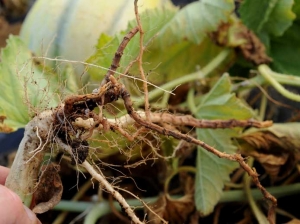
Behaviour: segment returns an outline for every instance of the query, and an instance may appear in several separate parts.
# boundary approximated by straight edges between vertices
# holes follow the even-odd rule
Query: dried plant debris
[[[250,30],[244,26],[243,26],[240,31],[237,35],[238,38],[243,38],[247,40],[246,43],[240,45],[237,49],[240,50],[245,59],[252,62],[257,65],[270,63],[272,60],[271,58],[267,56],[265,47],[258,37]]]
[[[13,129],[7,125],[4,124],[4,120],[6,119],[6,116],[0,116],[0,132],[9,133],[13,131]]]
[[[264,45],[258,37],[249,29],[238,20],[234,19],[229,23],[224,23],[219,26],[218,30],[210,34],[211,38],[219,45],[222,46],[235,47],[238,52],[241,52],[245,59],[257,65],[270,63],[272,60],[266,53],[266,49]]]
[[[184,223],[188,223],[188,221],[192,216],[196,212],[194,202],[193,195],[186,195],[178,199],[171,199],[170,196],[166,195],[162,195],[157,201],[156,203],[151,206],[156,214],[157,214],[161,217],[166,220],[170,223],[179,224]],[[149,213],[149,219],[153,224],[157,224],[161,223],[161,220],[159,219],[150,212]]]
[[[170,223],[178,224],[183,223],[192,223],[192,220],[198,220],[199,214],[195,207],[194,198],[194,181],[192,177],[183,172],[184,173],[180,173],[180,180],[183,190],[184,195],[180,198],[174,199],[167,193],[160,196],[156,202],[151,206],[156,214],[166,220]],[[161,223],[160,220],[153,213],[149,212],[149,220],[153,223]]]
[[[300,123],[285,123],[283,124],[275,124],[271,127],[265,129],[259,130],[251,129],[247,131],[238,139],[239,147],[243,154],[247,155],[252,156],[259,162],[260,162],[270,176],[273,181],[277,181],[282,179],[289,175],[292,170],[295,166],[299,157],[300,147],[300,132],[298,131],[300,127]]]
[[[53,164],[49,164],[42,166],[38,183],[37,182],[37,187],[33,195],[33,198],[31,206],[33,212],[40,214],[45,212],[49,210],[55,206],[61,199],[63,188],[60,177],[58,173],[59,169],[59,165]]]

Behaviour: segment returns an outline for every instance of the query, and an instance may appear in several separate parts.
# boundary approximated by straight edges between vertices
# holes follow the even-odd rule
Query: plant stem
[[[89,213],[87,215],[84,220],[84,224],[95,224],[98,219],[103,216],[109,213],[110,213],[111,210],[108,202],[106,201],[99,203],[91,209]],[[117,202],[116,205],[114,201],[114,205],[116,209],[121,210],[121,209],[120,205],[119,207]]]
[[[83,186],[81,186],[79,190],[71,200],[72,201],[76,201],[81,198],[92,185],[92,182],[91,181],[87,181]],[[68,211],[65,211],[63,212],[59,215],[57,217],[54,221],[53,224],[59,224],[64,223],[64,221],[68,214],[69,214]]]
[[[267,224],[268,222],[267,218],[265,216],[260,209],[256,203],[252,194],[251,195],[251,190],[250,186],[251,184],[251,180],[248,174],[246,172],[244,175],[244,188],[246,196],[252,211],[254,214],[256,218],[259,223],[260,224]],[[252,158],[254,157],[250,157],[248,161],[249,166],[251,166],[252,167],[254,159]]]
[[[239,189],[243,188],[243,184],[241,183],[226,182],[223,184],[228,188],[234,188]]]
[[[164,193],[168,194],[169,185],[171,181],[174,176],[181,172],[187,172],[196,173],[197,171],[197,169],[195,167],[191,166],[182,166],[180,167],[179,167],[172,172],[167,178],[164,184]]]
[[[300,183],[296,183],[297,184],[286,185],[284,186],[272,187],[267,188],[265,189],[277,198],[283,197],[295,194],[298,194],[300,191]],[[243,202],[247,201],[244,190],[232,190],[228,191],[225,191],[221,197],[221,198],[219,202]],[[254,200],[263,200],[261,193],[258,189],[251,189],[251,195],[253,196]]]
[[[176,88],[176,87],[185,83],[205,78],[208,75],[213,71],[227,58],[231,51],[229,48],[225,49],[218,54],[212,61],[201,70],[181,77],[173,80],[161,86],[161,89],[154,89],[153,91],[149,92],[149,100],[152,100],[157,97],[163,92],[162,89],[166,90],[170,90]],[[144,100],[143,98],[139,98],[137,99],[133,99],[134,103],[135,101],[135,106],[140,106],[144,104]]]
[[[257,76],[235,84],[233,84],[232,89],[232,91],[235,91],[245,89],[251,89],[257,86],[261,86],[269,83],[267,81],[263,76],[257,75]],[[296,86],[300,86],[300,77],[295,76],[291,75],[282,74],[272,71],[272,78],[278,82],[278,83],[287,85]]]
[[[96,222],[100,217],[111,212],[110,207],[108,201],[103,201],[96,204],[92,202],[77,202],[61,200],[59,204],[52,209],[57,210],[75,212],[83,212],[87,210],[87,209],[91,209],[87,215],[85,219],[85,224],[92,224]],[[273,187],[266,188],[266,190],[277,198],[298,194],[300,191],[300,182],[295,184]],[[244,190],[232,190],[228,191],[224,191],[218,203],[235,202],[243,202],[247,201]],[[254,200],[263,200],[263,196],[261,194],[260,190],[256,189],[251,189],[250,191],[252,196]],[[141,201],[136,199],[128,199],[127,201],[130,206],[142,206]],[[140,199],[147,203],[155,202],[159,197],[150,197],[148,198]],[[116,209],[121,210],[121,208],[117,202],[113,202]],[[179,198],[182,196],[178,195],[176,196],[172,196],[172,198]]]
[[[105,202],[102,202],[93,207],[86,217],[85,216],[84,224],[95,224],[98,219],[107,214],[110,213],[111,210],[108,202],[107,201],[103,201]],[[135,199],[127,200],[128,203],[129,201],[130,206],[142,206],[142,204],[139,200]],[[147,198],[145,201],[145,203],[149,203],[154,202],[158,199],[155,197],[151,198]],[[113,202],[114,207],[118,210],[121,211],[121,208],[118,202]]]
[[[259,113],[259,118],[262,122],[264,120],[266,112],[267,104],[267,98],[265,94],[263,94],[261,98]]]
[[[281,94],[287,98],[292,100],[295,101],[300,102],[300,95],[296,94],[293,93],[287,90],[273,77],[274,73],[267,65],[260,65],[258,68],[258,70],[263,77]]]
[[[195,104],[194,88],[192,88],[188,91],[187,100],[188,106],[190,110],[193,113],[191,114],[195,114],[197,112],[197,108]]]
[[[279,83],[284,84],[296,86],[299,86],[300,84],[300,77],[295,76],[291,75],[282,74],[274,72],[272,72],[272,74],[273,78],[277,80]]]

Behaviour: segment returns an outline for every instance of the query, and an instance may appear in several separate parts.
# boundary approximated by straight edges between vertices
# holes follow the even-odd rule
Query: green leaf
[[[113,37],[110,36],[103,33],[104,34],[101,34],[98,40],[98,42],[96,46],[96,52],[86,61],[89,63],[95,64],[106,68],[109,68],[111,62],[113,57],[112,52],[113,49],[112,46],[117,48],[117,40],[113,41]],[[89,68],[88,72],[91,77],[90,78],[95,81],[100,81],[104,78],[106,71],[107,70],[102,71],[104,70],[99,71],[99,69],[94,67],[89,67]]]
[[[296,21],[293,25],[284,35],[278,38],[274,38],[271,42],[270,56],[273,58],[273,62],[271,66],[275,71],[296,76],[300,76],[300,57],[299,59],[300,51],[299,39],[300,33],[300,22]]]
[[[198,69],[205,66],[210,61],[219,54],[223,48],[217,46],[207,37],[201,37],[202,41],[198,44],[193,43],[193,40],[181,39],[174,36],[180,36],[185,32],[186,26],[192,26],[192,23],[184,24],[177,28],[177,32],[168,35],[166,32],[167,26],[174,26],[170,22],[180,14],[173,10],[165,9],[156,9],[154,10],[148,10],[141,14],[141,19],[145,33],[144,41],[146,48],[143,59],[143,63],[144,70],[147,75],[149,81],[159,85],[186,74],[194,72]],[[96,52],[88,61],[88,62],[109,68],[113,56],[124,36],[123,32],[110,41],[101,36],[98,43]],[[139,49],[139,34],[137,34],[129,43],[124,52],[120,65],[119,72],[123,72],[128,64],[138,55]],[[95,68],[90,68],[89,71],[92,81],[98,81],[102,79],[105,72]],[[225,63],[220,66],[219,71],[224,72],[227,67],[233,59],[232,53]],[[135,76],[139,76],[139,72],[135,63],[128,74]],[[197,30],[203,30],[202,23],[196,23],[194,29]],[[129,29],[137,25],[133,20],[130,24]],[[205,5],[213,4],[212,9],[215,3],[205,3]],[[175,37],[179,41],[172,41]],[[206,35],[207,31],[200,35]],[[165,47],[161,47],[162,42]]]
[[[168,39],[164,39],[160,46],[165,48],[171,45],[184,39],[191,41],[192,43],[199,44],[206,37],[207,33],[217,30],[218,26],[222,23],[226,23],[230,15],[234,9],[234,4],[232,0],[203,0],[194,2],[188,5],[178,12],[163,28],[159,33],[158,37],[168,37]]]
[[[0,76],[0,87],[1,91],[0,100],[0,116],[7,117],[3,124],[7,127],[9,127],[12,131],[25,126],[32,116],[46,108],[56,107],[60,101],[58,95],[62,91],[66,91],[65,86],[66,78],[50,72],[43,68],[39,64],[36,59],[32,59],[32,55],[20,38],[11,35],[7,42],[7,46],[1,51]],[[74,81],[71,88],[74,90]],[[72,80],[69,76],[67,80]]]
[[[294,0],[293,11],[296,15],[296,20],[298,20],[299,22],[300,18],[300,0]]]
[[[239,165],[231,161],[219,158],[201,147],[198,147],[197,160],[197,169],[195,187],[195,201],[197,209],[202,215],[207,215],[213,211],[214,207],[218,202],[222,194],[222,190],[224,186],[224,182],[229,180],[229,174]],[[223,75],[206,96],[203,97],[197,109],[196,117],[200,119],[248,119],[254,116],[254,115],[251,109],[247,107],[230,91],[231,85],[228,75]],[[236,147],[231,143],[231,138],[238,135],[240,130],[238,127],[234,129],[213,130],[211,129],[197,129],[197,138],[214,147],[220,151],[228,153],[235,153]]]
[[[296,17],[292,10],[293,0],[244,0],[239,10],[243,23],[249,28],[259,35],[264,35],[266,34],[276,36],[280,36],[291,26],[293,21]]]
[[[113,38],[103,34],[100,37],[97,45],[95,54],[91,56],[88,60],[88,62],[107,68],[109,68],[111,64],[112,59],[123,38],[128,31],[137,25],[135,20],[129,23],[129,26],[126,32],[122,32],[117,35]],[[152,44],[153,39],[157,34],[157,33],[175,14],[175,10],[165,9],[161,9],[147,10],[141,14],[141,21],[145,32],[144,39],[144,43]],[[124,71],[129,62],[133,60],[138,56],[139,48],[139,34],[136,34],[130,41],[124,51],[120,65],[120,72]],[[98,81],[102,80],[106,70],[100,70],[97,68],[89,67],[89,73],[93,81]],[[152,68],[158,66],[155,63]]]
[[[255,32],[260,32],[263,27],[263,26],[267,21],[269,18],[271,13],[275,6],[278,1],[279,0],[244,0],[241,5],[239,9],[239,12],[241,16],[241,18],[243,22],[247,27]]]
[[[300,13],[299,0],[276,0],[265,0],[261,1],[255,0],[245,0],[240,8],[241,19],[250,29],[254,30],[259,37],[264,43],[268,50],[268,54],[273,60],[271,67],[275,70],[279,72],[288,74],[299,75],[300,65],[300,61],[298,56],[300,52],[300,47],[298,39],[300,32],[300,24],[299,19]]]
[[[187,74],[192,73],[197,71],[197,69],[205,67],[211,61],[224,49],[216,45],[207,37],[202,40],[201,44],[197,45],[190,42],[185,41],[174,44],[169,47],[166,54],[161,48],[154,48],[150,47],[149,51],[145,52],[143,61],[148,62],[152,63],[145,63],[144,68],[145,71],[150,71],[148,78],[149,81],[158,85],[163,84]],[[222,73],[227,69],[230,64],[234,59],[233,51],[226,59],[218,68],[218,72]]]
[[[292,0],[278,0],[278,1],[270,15],[270,19],[265,23],[264,27],[267,31],[269,33],[275,36],[280,36],[292,25],[293,21],[296,17],[292,10],[292,8],[294,1]]]
[[[273,63],[271,65],[272,68],[277,71],[282,73],[289,74],[297,76],[300,76],[300,57],[299,59],[300,51],[299,39],[300,33],[300,0],[295,0],[295,3],[293,7],[293,11],[297,16],[297,17],[292,26],[285,32],[283,36],[277,37],[272,39],[271,42],[270,55],[273,59]]]

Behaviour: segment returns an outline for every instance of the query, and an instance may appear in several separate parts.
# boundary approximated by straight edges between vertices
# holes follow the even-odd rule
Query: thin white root
[[[127,114],[119,118],[113,119],[107,119],[108,122],[114,124],[118,125],[121,128],[125,128],[129,126],[130,125],[132,125],[137,122],[133,119]],[[78,118],[76,118],[76,119],[72,124],[80,128],[83,128],[87,130],[93,127],[94,125],[94,120],[93,118],[85,119],[85,120],[80,117]],[[150,117],[152,122],[156,122],[161,121],[161,117],[151,114],[151,116]],[[137,111],[137,112],[143,120],[146,116],[144,111]]]
[[[33,150],[30,152],[31,154],[34,153],[40,149],[43,143],[42,139],[40,138],[39,133],[38,126],[34,127],[36,128],[36,134],[40,142],[39,146],[34,150]]]
[[[77,117],[73,123],[72,121],[72,125],[74,125],[78,127],[79,128],[83,128],[87,130],[93,127],[94,123],[94,119],[92,118],[85,119],[85,120],[80,117],[78,117],[78,119]]]
[[[55,58],[43,57],[39,56],[41,57],[31,57],[34,59],[42,59],[50,61],[64,62],[71,63],[80,64],[84,65],[99,68],[108,71],[112,71],[111,69],[101,66],[94,64],[83,62],[82,61],[70,60]],[[134,76],[129,75],[128,76],[126,72],[122,73],[115,71],[113,72],[123,77],[125,77],[130,79],[137,80],[143,82],[145,82],[145,80],[142,79]],[[146,83],[149,85],[161,90],[166,93],[173,95],[175,95],[172,91],[166,90],[157,85],[154,84],[150,82],[146,81]]]
[[[90,163],[85,160],[81,165],[82,166],[90,173],[92,177],[99,181],[99,182],[106,190],[109,193],[118,201],[120,205],[124,210],[130,218],[133,223],[138,224],[143,224],[145,223],[141,222],[132,209],[121,194],[113,188],[113,186],[107,181],[103,175],[99,174]],[[58,138],[56,138],[56,142],[57,142],[60,148],[66,151],[72,156],[72,150],[70,146],[65,144]]]
[[[166,113],[149,112],[149,122],[153,123],[157,123],[170,124],[174,126],[191,126],[199,128],[225,128],[244,127],[248,127],[265,128],[269,127],[274,123],[271,121],[256,121],[252,119],[246,120],[233,120],[235,119],[227,120],[204,120],[195,118],[190,115],[179,115]],[[127,114],[121,117],[113,119],[107,119],[107,122],[114,125],[118,125],[121,128],[125,128],[136,123],[136,121],[130,117],[131,116]],[[91,118],[84,120],[81,118],[77,118],[73,124],[74,125],[81,128],[85,128],[87,130],[94,126],[94,122],[93,118]],[[139,119],[146,120],[146,115],[144,111],[136,111],[135,113],[141,118]]]
[[[95,170],[91,164],[86,161],[85,160],[82,164],[82,165],[94,178],[98,180],[109,193],[119,202],[121,206],[125,211],[130,218],[133,223],[138,224],[143,224],[135,214],[131,207],[128,204],[122,195],[112,187],[112,185],[101,175]]]
[[[49,138],[53,135],[49,134],[52,132],[52,123],[50,127],[49,126],[49,130],[48,132],[46,141],[43,141],[39,135],[38,128],[38,126],[36,126],[36,134],[39,140],[40,140],[40,144],[36,149],[31,151],[32,152],[28,152],[31,154],[34,153],[31,157],[31,158],[26,161],[26,164],[30,162],[36,155],[44,150],[46,145],[49,143]]]

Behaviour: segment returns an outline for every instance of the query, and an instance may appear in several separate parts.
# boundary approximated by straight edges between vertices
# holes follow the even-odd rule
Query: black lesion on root
[[[112,84],[105,92],[101,97],[97,98],[81,100],[81,101],[74,102],[66,108],[68,108],[68,109],[63,111],[63,115],[70,121],[74,121],[75,119],[79,117],[84,118],[88,118],[87,115],[86,111],[92,111],[98,106],[103,106],[110,103],[114,102],[118,100],[120,95],[119,91],[120,90],[113,85]]]
[[[99,99],[97,99],[95,100],[97,105],[103,106],[110,103],[117,101],[119,98],[120,92],[119,94],[119,90],[117,87],[116,89],[114,85],[113,85],[108,89],[107,89],[103,96]]]
[[[82,164],[88,156],[89,150],[89,145],[87,141],[80,139],[82,134],[86,131],[73,126],[73,122],[78,118],[87,119],[93,117],[93,109],[99,106],[103,106],[107,104],[118,100],[121,96],[120,90],[123,89],[118,86],[120,85],[115,85],[112,83],[105,91],[104,95],[94,98],[82,97],[78,97],[79,101],[76,102],[76,97],[68,99],[68,103],[66,101],[65,107],[57,110],[55,118],[56,130],[55,130],[57,137],[61,139],[64,144],[69,145],[72,149],[72,155],[73,153],[71,164],[73,165],[78,164]],[[68,105],[67,108],[66,110],[66,105]]]
[[[63,129],[65,128],[61,128],[57,130],[56,131],[56,136],[65,144],[69,144],[69,143],[71,140],[70,136],[67,134],[66,130]]]
[[[57,137],[62,140],[63,143],[70,146],[72,151],[71,165],[82,164],[85,160],[87,157],[89,153],[89,145],[87,141],[86,140],[76,139],[72,139],[70,135],[68,135],[65,131],[61,130],[57,132]]]
[[[86,110],[87,110],[87,109],[91,111],[96,107],[97,107],[97,103],[93,100],[91,99],[89,99],[83,102],[77,102],[73,104],[73,106],[72,110],[74,114],[80,115],[84,115]]]
[[[73,153],[71,164],[73,165],[77,164],[81,164],[84,162],[88,155],[89,151],[89,145],[87,141],[83,140],[76,139],[72,141],[70,145],[72,149],[72,153]]]

